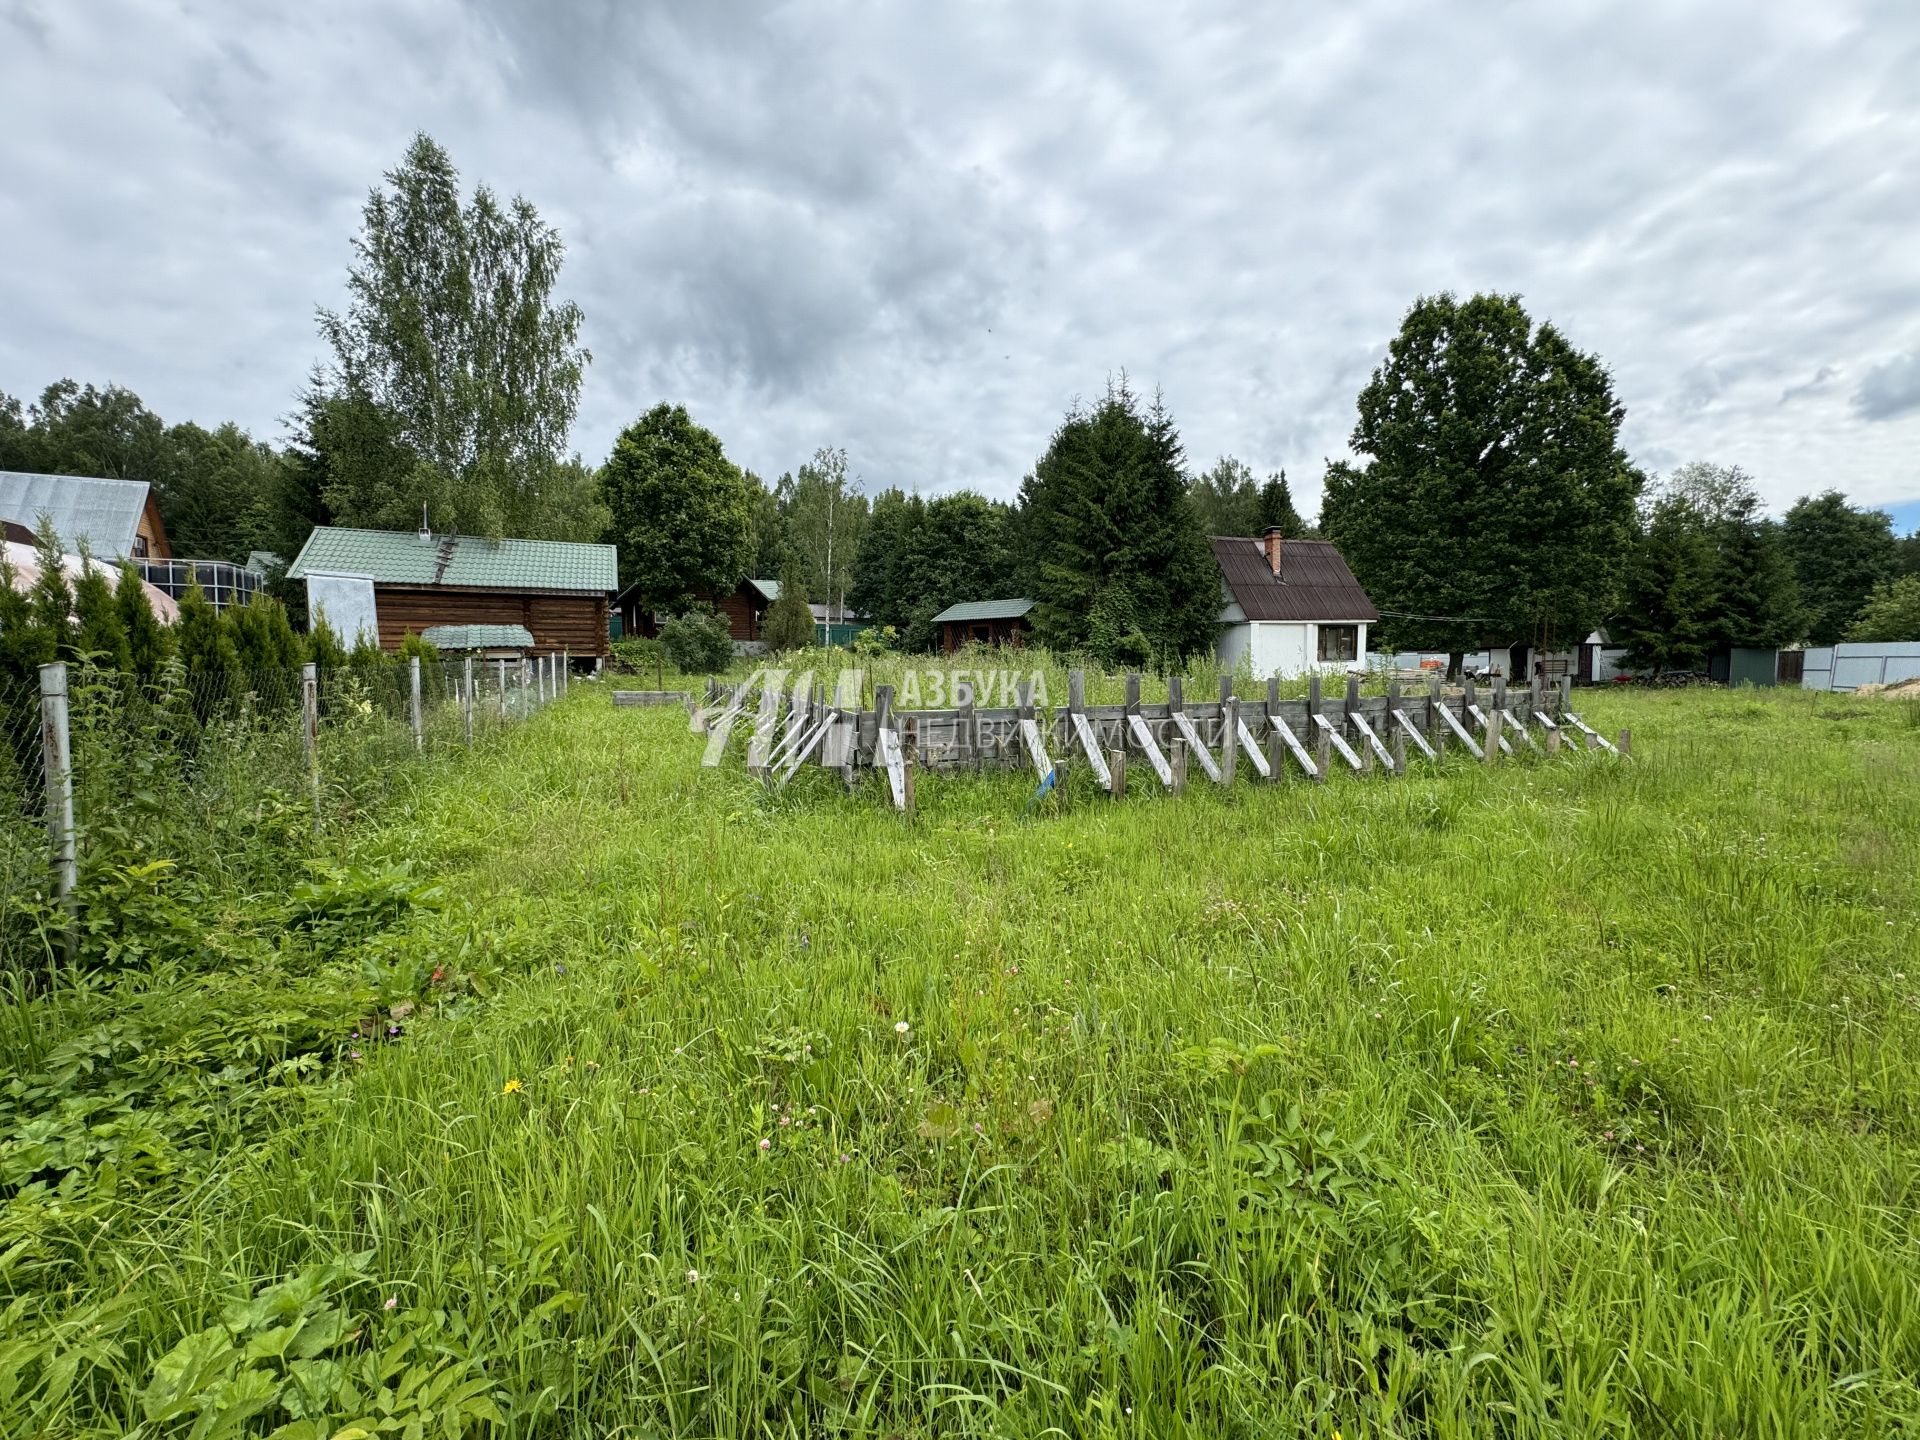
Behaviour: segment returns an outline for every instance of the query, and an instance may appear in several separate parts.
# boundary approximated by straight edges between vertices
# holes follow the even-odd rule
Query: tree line
[[[1431,296],[1416,300],[1358,398],[1351,460],[1328,464],[1317,528],[1297,513],[1284,471],[1262,477],[1231,455],[1193,474],[1165,400],[1138,394],[1123,374],[1063,416],[1010,503],[968,490],[932,496],[862,487],[845,450],[828,446],[772,481],[741,468],[681,404],[658,403],[625,428],[599,466],[566,449],[587,365],[580,308],[556,294],[565,245],[529,202],[479,186],[466,195],[448,153],[423,133],[368,197],[352,247],[344,309],[316,312],[324,354],[297,394],[278,448],[233,425],[166,424],[126,388],[56,381],[31,406],[0,394],[0,468],[148,479],[177,554],[239,561],[259,549],[289,560],[317,523],[477,534],[612,542],[643,607],[676,615],[708,605],[748,577],[781,582],[777,638],[799,643],[807,601],[863,615],[911,649],[936,644],[932,616],[956,601],[1027,596],[1040,641],[1126,664],[1169,664],[1214,645],[1221,595],[1207,535],[1323,535],[1335,542],[1382,612],[1377,645],[1462,652],[1495,643],[1561,648],[1604,626],[1646,668],[1698,668],[1714,649],[1915,630],[1920,536],[1896,541],[1889,518],[1831,492],[1803,498],[1777,522],[1763,515],[1751,476],[1707,463],[1649,478],[1619,443],[1625,412],[1603,363],[1507,295]]]

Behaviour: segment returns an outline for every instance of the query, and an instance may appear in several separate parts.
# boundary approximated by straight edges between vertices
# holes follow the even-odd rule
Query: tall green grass
[[[1913,857],[1920,852],[1920,737],[1897,705],[1795,693],[1583,695],[1599,728],[1633,727],[1636,754],[1378,775],[1105,800],[1079,776],[1033,808],[1025,778],[922,775],[913,822],[813,771],[771,797],[732,766],[705,771],[678,712],[616,710],[586,685],[471,761],[422,776],[340,858],[356,874],[432,877],[427,896],[345,883],[312,902],[293,939],[243,949],[218,996],[63,993],[9,1006],[0,1052],[33,1085],[87,1053],[159,1087],[152,1104],[198,1106],[201,1130],[117,1182],[44,1152],[70,1135],[9,1136],[0,1267],[0,1432],[38,1434],[328,1433],[387,1420],[520,1435],[1877,1436],[1920,1430],[1920,1122],[1914,1107],[1920,1000]],[[279,1045],[258,1067],[231,1053],[291,1010],[335,1024],[332,1043]],[[172,1053],[126,1056],[97,1033],[145,1013]]]

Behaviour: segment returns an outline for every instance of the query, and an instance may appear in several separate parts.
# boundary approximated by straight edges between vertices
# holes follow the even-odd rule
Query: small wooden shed
[[[939,628],[943,652],[950,654],[969,643],[1018,647],[1032,628],[1028,615],[1034,605],[1034,600],[1022,597],[1005,599],[957,603],[934,615],[932,623]]]
[[[306,579],[311,598],[316,581],[370,583],[378,642],[383,650],[396,651],[406,635],[442,626],[520,626],[531,636],[531,654],[567,653],[586,659],[610,654],[609,609],[616,582],[616,547],[607,544],[519,539],[492,541],[481,537],[317,527],[287,571],[289,579]]]

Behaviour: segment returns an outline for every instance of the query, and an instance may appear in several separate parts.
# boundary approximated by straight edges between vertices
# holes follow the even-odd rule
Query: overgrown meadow
[[[15,975],[0,1017],[0,1432],[7,1435],[1024,1436],[1876,1436],[1920,1432],[1920,1142],[1913,1057],[1920,1052],[1920,712],[1902,704],[1791,692],[1583,694],[1599,728],[1633,727],[1635,754],[1424,766],[1388,775],[1103,798],[1082,773],[1035,805],[1030,778],[921,775],[915,821],[815,770],[770,797],[733,764],[706,771],[680,711],[613,710],[598,685],[570,697],[475,749],[397,771],[381,804],[302,855],[297,824],[273,832],[286,860],[207,880],[175,918],[192,942],[99,968]]]

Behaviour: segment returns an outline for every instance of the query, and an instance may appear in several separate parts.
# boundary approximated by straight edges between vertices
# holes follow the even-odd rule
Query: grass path
[[[813,774],[770,801],[733,768],[706,772],[676,715],[620,710],[589,687],[422,791],[358,846],[359,864],[403,860],[441,877],[451,903],[387,940],[460,994],[419,1012],[198,1190],[101,1246],[89,1282],[137,1293],[156,1355],[267,1282],[363,1251],[346,1303],[373,1344],[404,1335],[489,1393],[515,1435],[1808,1436],[1920,1433],[1920,1119],[1915,1108],[1920,1029],[1920,731],[1901,707],[1798,694],[1598,695],[1595,723],[1634,726],[1636,760],[1446,767],[1442,772],[1103,801],[1076,781],[1030,816],[1022,780],[922,777],[914,826]]]

